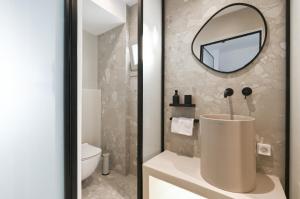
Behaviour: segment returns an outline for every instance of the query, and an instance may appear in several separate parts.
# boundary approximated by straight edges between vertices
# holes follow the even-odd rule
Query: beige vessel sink
[[[200,141],[201,147],[201,174],[207,182],[219,188],[227,191],[243,193],[252,191],[255,187],[256,183],[256,171],[255,138],[254,118],[246,116],[232,115],[224,115],[220,114],[216,115],[202,115],[200,118],[201,137]]]

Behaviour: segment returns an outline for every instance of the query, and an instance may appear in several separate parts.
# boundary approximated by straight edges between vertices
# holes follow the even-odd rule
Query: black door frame
[[[65,133],[64,139],[64,152],[65,160],[64,164],[65,190],[65,199],[77,199],[78,196],[77,191],[77,181],[78,183],[77,175],[77,171],[78,167],[77,163],[77,16],[77,0],[64,0],[65,5],[64,28],[64,55],[65,59],[64,64],[64,126]]]
[[[290,193],[289,194],[290,188],[289,184],[290,176],[290,94],[290,44],[290,0],[287,0],[286,3],[286,99],[285,97],[286,103],[286,119],[285,121],[286,125],[285,146],[286,144],[285,151],[285,191],[287,199],[291,198],[289,197]]]
[[[137,147],[137,199],[143,199],[143,4],[143,0],[138,0],[138,124]],[[165,17],[165,0],[161,0],[162,4],[162,11],[161,9],[162,17],[161,19],[162,23],[162,42],[161,46],[162,50],[161,55],[161,71],[162,69],[161,76],[161,152],[163,152],[165,148],[164,145],[164,110],[165,80],[164,75],[165,69],[164,64],[165,66],[165,36],[164,38],[165,32],[165,27],[164,23]]]
[[[138,0],[138,100],[138,107],[137,128],[138,126],[137,133],[137,185],[137,199],[142,199],[143,197],[143,167],[142,169],[143,161],[143,0]]]

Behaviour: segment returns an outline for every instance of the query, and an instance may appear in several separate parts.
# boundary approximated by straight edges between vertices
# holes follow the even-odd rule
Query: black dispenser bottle
[[[175,94],[173,96],[173,104],[176,105],[180,104],[180,98],[178,94],[178,90],[175,90]]]

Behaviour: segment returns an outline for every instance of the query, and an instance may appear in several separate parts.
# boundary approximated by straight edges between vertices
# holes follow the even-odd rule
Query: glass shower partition
[[[64,199],[64,193],[64,78],[64,1],[58,0],[2,0],[0,7],[0,22],[1,26],[0,37],[0,88],[1,92],[0,105],[0,156],[1,160],[0,169],[0,188],[1,198],[10,199],[20,198],[25,199]]]

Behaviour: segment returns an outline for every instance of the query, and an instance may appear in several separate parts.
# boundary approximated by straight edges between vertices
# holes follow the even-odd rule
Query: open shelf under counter
[[[200,173],[200,159],[177,155],[177,154],[166,150],[143,164],[143,179],[144,199],[178,199],[183,197],[186,199],[257,199],[286,199],[284,191],[278,177],[274,176],[257,173],[257,183],[254,191],[247,193],[236,193],[225,191],[207,183],[202,177]]]

